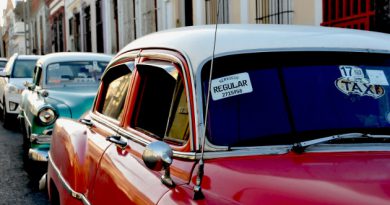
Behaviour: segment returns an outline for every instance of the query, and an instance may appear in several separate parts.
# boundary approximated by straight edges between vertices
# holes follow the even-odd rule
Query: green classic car
[[[26,88],[22,93],[19,116],[23,138],[23,146],[30,159],[37,161],[47,161],[47,153],[50,147],[51,135],[54,123],[58,117],[63,117],[77,119],[88,110],[90,109],[97,91],[102,73],[112,57],[108,55],[91,53],[66,52],[45,55],[38,60],[35,69],[32,83],[25,83]]]

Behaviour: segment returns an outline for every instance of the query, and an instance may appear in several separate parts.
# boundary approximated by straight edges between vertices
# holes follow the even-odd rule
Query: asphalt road
[[[18,129],[8,130],[4,129],[0,121],[0,205],[9,205],[7,204],[18,205],[45,205],[49,204],[47,194],[44,192],[38,190],[37,177],[33,177],[32,173],[28,174],[26,170],[31,170],[31,168],[23,157],[22,140],[22,136]]]

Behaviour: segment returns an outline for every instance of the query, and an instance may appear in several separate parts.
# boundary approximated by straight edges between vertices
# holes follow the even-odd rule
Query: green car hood
[[[46,99],[46,103],[50,104],[57,109],[56,105],[61,104],[66,105],[69,109],[71,114],[71,118],[76,119],[80,118],[85,112],[91,108],[93,102],[97,92],[98,86],[96,85],[94,86],[81,86],[77,87],[73,86],[57,88],[53,88],[47,89],[49,95]]]

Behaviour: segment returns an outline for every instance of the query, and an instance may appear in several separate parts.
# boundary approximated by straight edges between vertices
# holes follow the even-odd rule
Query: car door
[[[165,174],[165,170],[161,171],[153,171],[147,168],[142,159],[142,154],[147,144],[152,141],[161,140],[169,144],[174,150],[178,151],[187,149],[190,145],[190,119],[188,97],[186,89],[186,85],[182,76],[181,68],[171,62],[148,60],[148,61],[137,64],[132,89],[130,95],[127,112],[123,119],[124,123],[123,127],[118,130],[118,138],[121,142],[111,145],[104,154],[101,160],[93,190],[93,204],[157,204],[161,197],[173,187],[163,184],[161,177]],[[170,168],[170,175],[176,186],[187,184],[190,180],[194,164],[194,161],[183,158],[176,158]]]
[[[125,101],[131,81],[132,74],[131,69],[133,64],[130,63],[112,67],[108,70],[102,78],[97,97],[95,101],[93,110],[79,121],[82,123],[74,123],[72,120],[63,118],[58,119],[54,131],[51,150],[51,159],[57,166],[66,181],[74,192],[85,196],[85,198],[76,198],[84,202],[91,201],[93,194],[92,188],[96,177],[96,172],[102,156],[105,151],[112,143],[115,138],[109,138],[116,135],[116,131],[120,125],[121,119],[126,106]],[[72,204],[75,199],[66,194],[61,197],[61,204]],[[72,127],[72,129],[67,129],[64,127]],[[63,192],[57,187],[60,193]]]

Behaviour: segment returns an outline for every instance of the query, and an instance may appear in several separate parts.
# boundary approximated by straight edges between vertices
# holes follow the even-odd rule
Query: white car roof
[[[38,55],[17,55],[16,59],[27,60],[36,60],[42,56]]]
[[[62,62],[73,61],[105,61],[109,62],[111,60],[112,56],[110,55],[97,53],[77,52],[59,52],[57,53],[53,53],[42,56],[37,62],[37,65],[39,65],[43,67],[52,63]]]
[[[390,35],[382,33],[349,29],[323,27],[288,25],[265,25],[253,24],[249,25],[241,24],[222,24],[218,26],[215,55],[216,57],[233,53],[240,53],[268,51],[342,51],[390,53]],[[197,69],[205,63],[205,61],[211,58],[212,54],[215,25],[185,27],[153,33],[134,41],[121,50],[119,54],[132,50],[143,48],[165,48],[179,51],[186,57],[195,74]]]

